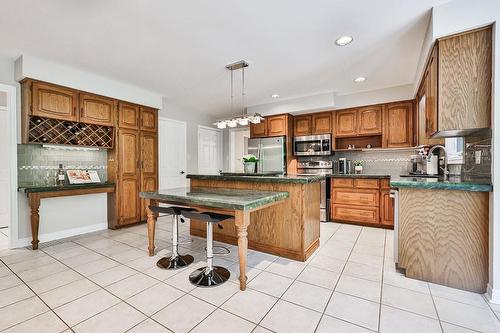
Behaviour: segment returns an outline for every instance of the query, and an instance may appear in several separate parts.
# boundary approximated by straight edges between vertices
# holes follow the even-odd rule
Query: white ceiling
[[[229,72],[223,67],[229,63],[244,59],[252,65],[246,70],[247,106],[272,102],[270,94],[278,94],[284,99],[330,92],[345,94],[413,83],[431,7],[444,1],[436,0],[257,0],[250,1],[232,0],[84,0],[1,0],[0,39],[1,43],[0,54],[14,58],[22,54],[29,54],[135,84],[159,93],[179,104],[215,115],[227,114],[229,106]],[[344,34],[352,35],[355,41],[347,47],[335,47],[334,40]],[[353,79],[360,75],[368,77],[363,84],[353,84]]]

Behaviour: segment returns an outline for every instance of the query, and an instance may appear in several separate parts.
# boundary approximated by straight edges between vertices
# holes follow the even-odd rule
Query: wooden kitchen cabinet
[[[251,123],[250,126],[250,137],[253,138],[266,137],[267,135],[267,122],[265,117],[260,123],[256,124]]]
[[[412,99],[411,101],[400,102],[387,104],[384,111],[385,113],[385,128],[383,134],[384,147],[390,148],[413,147],[413,122],[414,116],[413,112],[414,102]]]
[[[156,132],[158,124],[157,123],[157,110],[152,108],[142,107],[140,109],[140,129],[143,131],[149,131]]]
[[[78,121],[78,114],[77,110],[78,106],[78,92],[70,88],[67,88],[43,82],[34,81],[32,84],[32,94],[31,115],[62,120],[73,121]]]
[[[82,122],[92,124],[110,126],[114,126],[114,117],[116,112],[115,105],[115,100],[113,99],[91,94],[85,93],[79,93],[79,108],[80,106],[79,120]]]
[[[288,115],[280,115],[276,116],[266,117],[267,127],[267,136],[269,137],[276,136],[280,136],[287,135],[288,131]]]
[[[381,179],[349,178],[334,177],[331,180],[331,218],[333,221],[373,226],[378,227],[389,228],[393,228],[393,212],[392,199],[389,195],[390,191],[389,180],[385,178]]]
[[[118,125],[120,128],[135,129],[139,129],[140,121],[140,106],[133,104],[124,102],[120,102],[118,106]]]
[[[312,116],[310,115],[306,115],[304,116],[298,116],[294,117],[294,136],[304,136],[311,135],[312,133]]]
[[[332,113],[330,112],[324,112],[322,113],[316,113],[312,115],[312,129],[311,133],[314,135],[319,134],[328,134],[332,133]]]
[[[140,192],[154,191],[158,191],[158,137],[156,133],[152,133],[148,131],[142,131],[140,134],[140,152],[141,156],[140,171]],[[147,220],[146,205],[146,199],[140,199],[141,203],[141,220]]]
[[[382,105],[375,105],[373,106],[369,106],[358,109],[358,117],[357,115],[358,122],[358,126],[357,135],[373,135],[382,133]]]
[[[357,117],[358,113],[356,108],[347,110],[336,111],[336,128],[335,137],[346,137],[357,136],[357,128],[358,124]]]

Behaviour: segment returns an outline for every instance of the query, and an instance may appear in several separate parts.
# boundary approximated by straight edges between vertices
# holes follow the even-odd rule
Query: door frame
[[[7,92],[7,109],[10,125],[10,165],[9,169],[10,179],[10,209],[8,226],[9,230],[8,249],[12,248],[16,244],[18,244],[18,198],[17,185],[18,187],[17,178],[17,149],[18,135],[17,112],[17,90],[15,86],[10,85],[0,84],[0,90]]]
[[[250,137],[250,129],[248,128],[243,127],[239,128],[234,128],[229,130],[229,171],[234,172],[233,164],[235,160],[235,158],[234,139],[235,132],[248,131],[249,135],[249,139]]]
[[[202,125],[198,125],[197,130],[197,146],[198,144],[197,159],[198,163],[197,168],[198,173],[200,169],[200,147],[201,149],[200,142],[200,131],[201,129],[205,130],[209,130],[218,133],[218,140],[219,142],[217,143],[219,148],[218,151],[218,160],[219,166],[222,171],[223,167],[223,158],[222,160],[223,152],[222,154],[223,146],[223,133],[221,129],[219,129],[207,126]]]
[[[184,145],[186,154],[185,155],[185,168],[187,169],[187,155],[188,155],[187,150],[187,122],[173,119],[165,117],[159,116],[158,119],[158,186],[160,190],[160,184],[161,180],[160,169],[160,163],[161,159],[160,156],[161,152],[160,147],[160,136],[163,134],[160,134],[160,122],[165,121],[178,124],[184,127],[184,131],[186,135],[184,137]],[[186,187],[187,185],[187,178],[186,180]],[[186,170],[185,171],[187,175],[187,170]]]

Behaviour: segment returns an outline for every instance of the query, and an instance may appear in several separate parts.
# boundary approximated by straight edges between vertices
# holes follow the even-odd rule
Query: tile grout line
[[[441,330],[442,333],[444,333],[444,331],[439,314],[437,307],[435,303],[434,297],[432,293],[432,291],[428,282],[427,285],[431,298],[436,314],[438,322],[440,326]]]
[[[377,328],[377,332],[380,332],[381,318],[382,307],[383,293],[384,278],[385,268],[385,263],[386,257],[385,259],[387,244],[387,231],[385,231],[384,234],[384,248],[382,264],[382,272],[380,289],[379,308],[378,321]]]

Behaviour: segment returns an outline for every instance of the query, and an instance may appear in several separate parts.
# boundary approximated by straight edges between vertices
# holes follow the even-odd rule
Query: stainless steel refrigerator
[[[285,139],[284,135],[279,137],[259,138],[248,139],[248,148],[247,153],[255,155],[259,160],[257,167],[257,173],[262,173],[279,172],[285,175],[286,171],[286,154]]]

